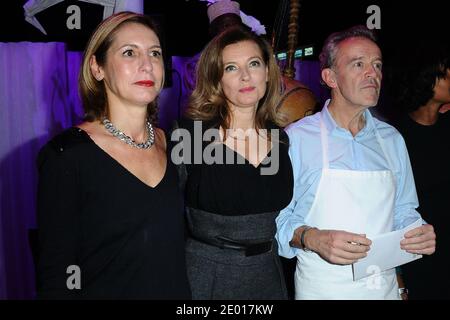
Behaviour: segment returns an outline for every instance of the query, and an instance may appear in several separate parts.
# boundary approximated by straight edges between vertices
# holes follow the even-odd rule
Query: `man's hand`
[[[367,256],[367,253],[370,249],[371,241],[364,235],[346,232],[347,231],[325,230],[312,229],[308,231],[305,240],[306,248],[316,252],[324,259],[331,263],[335,264],[346,265],[351,264]]]
[[[410,253],[431,255],[435,252],[436,240],[436,235],[433,226],[429,224],[426,224],[411,230],[404,234],[405,239],[400,242],[401,249],[405,250]]]

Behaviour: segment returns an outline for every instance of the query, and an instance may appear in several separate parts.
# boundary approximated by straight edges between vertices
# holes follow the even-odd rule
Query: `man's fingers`
[[[406,250],[407,252],[415,254],[430,255],[434,253],[435,251],[435,247],[430,247],[432,248],[428,248],[419,250]]]
[[[348,265],[356,262],[359,259],[352,257],[352,255],[351,254],[347,254],[342,251],[343,252],[334,252],[332,253],[328,256],[323,258],[333,264],[346,265]]]
[[[335,248],[330,251],[330,257],[331,259],[336,261],[340,259],[351,261],[350,263],[354,263],[354,262],[367,256],[366,252],[349,252],[345,250]]]
[[[345,242],[356,244],[364,245],[366,246],[370,246],[372,242],[364,235],[358,234],[342,231],[338,232],[333,236],[338,240],[341,240]]]
[[[318,251],[321,256],[331,263],[345,265],[353,263],[367,256],[367,252],[370,248],[371,241],[363,235],[341,231],[330,230],[325,232],[322,239],[321,245]]]
[[[354,243],[350,243],[346,242],[348,243],[344,243],[342,249],[347,252],[354,253],[365,253],[369,251],[370,250],[370,246]]]
[[[436,242],[436,236],[433,226],[429,225],[423,225],[423,226],[416,228],[405,234],[405,238],[400,242],[401,248],[407,250],[412,249],[416,249],[414,246],[415,245],[428,242],[429,243],[433,243],[434,246]]]
[[[433,239],[434,240],[429,240],[417,243],[407,244],[401,246],[402,249],[405,250],[409,251],[410,250],[420,250],[435,247],[436,243],[437,242]]]
[[[366,246],[370,246],[372,243],[373,242],[364,235],[351,234],[352,236],[351,240],[349,241],[351,242],[362,245]]]
[[[422,234],[418,236],[410,238],[406,238],[401,241],[400,244],[403,245],[415,244],[425,242],[430,240],[434,240],[436,239],[435,234],[431,234],[427,233],[429,234]]]
[[[409,238],[420,236],[423,232],[422,233],[421,227],[417,227],[419,228],[415,228],[411,230],[410,230],[404,234],[404,237],[408,239]]]
[[[432,225],[426,224],[428,225],[423,225],[419,227],[412,229],[405,233],[404,237],[406,238],[410,238],[420,236],[424,234],[434,234],[434,229]]]

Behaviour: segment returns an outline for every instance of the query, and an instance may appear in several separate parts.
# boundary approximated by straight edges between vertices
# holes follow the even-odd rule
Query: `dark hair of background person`
[[[384,67],[384,81],[382,89],[383,102],[380,106],[381,112],[389,121],[394,121],[403,114],[412,112],[424,105],[433,97],[434,93],[433,89],[437,79],[443,79],[446,75],[446,70],[450,68],[450,53],[449,46],[435,41],[431,41],[428,43],[416,44],[412,47],[408,48],[404,47],[398,51]]]

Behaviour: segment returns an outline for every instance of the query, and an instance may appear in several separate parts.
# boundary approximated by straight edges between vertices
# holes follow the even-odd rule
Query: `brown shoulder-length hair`
[[[276,109],[280,99],[280,95],[281,77],[279,68],[275,60],[272,49],[268,42],[254,33],[241,27],[235,27],[226,30],[212,39],[204,49],[197,64],[196,82],[196,86],[190,98],[187,112],[187,116],[195,120],[213,120],[225,130],[229,128],[230,124],[230,112],[225,95],[220,83],[224,72],[224,67],[222,57],[223,51],[226,46],[244,41],[251,41],[257,44],[261,51],[263,60],[268,69],[268,81],[266,91],[258,106],[255,119],[255,125],[257,130],[266,128],[267,121],[271,121],[276,124],[280,123],[277,117]]]
[[[92,73],[90,65],[91,56],[95,56],[98,65],[103,66],[106,64],[107,52],[114,40],[115,35],[122,26],[129,23],[141,24],[154,32],[160,41],[162,47],[163,47],[161,32],[156,22],[147,16],[131,12],[125,11],[113,15],[102,21],[91,36],[85,49],[79,76],[79,90],[85,113],[85,121],[92,121],[98,120],[108,115],[109,111],[104,81],[98,81]],[[157,103],[156,99],[147,105],[147,116],[150,121],[155,123],[157,118]]]

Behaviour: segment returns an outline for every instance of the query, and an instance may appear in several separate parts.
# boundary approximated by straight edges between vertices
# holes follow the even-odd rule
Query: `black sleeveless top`
[[[156,187],[152,188],[141,181],[94,143],[85,131],[72,127],[56,137],[43,148],[39,155],[38,221],[40,249],[40,257],[38,267],[38,298],[49,299],[189,299],[190,295],[185,266],[183,211],[182,195],[179,189],[177,171],[169,158],[164,177]],[[81,272],[81,289],[68,290],[66,284],[68,276],[66,270],[69,265],[78,265]]]

